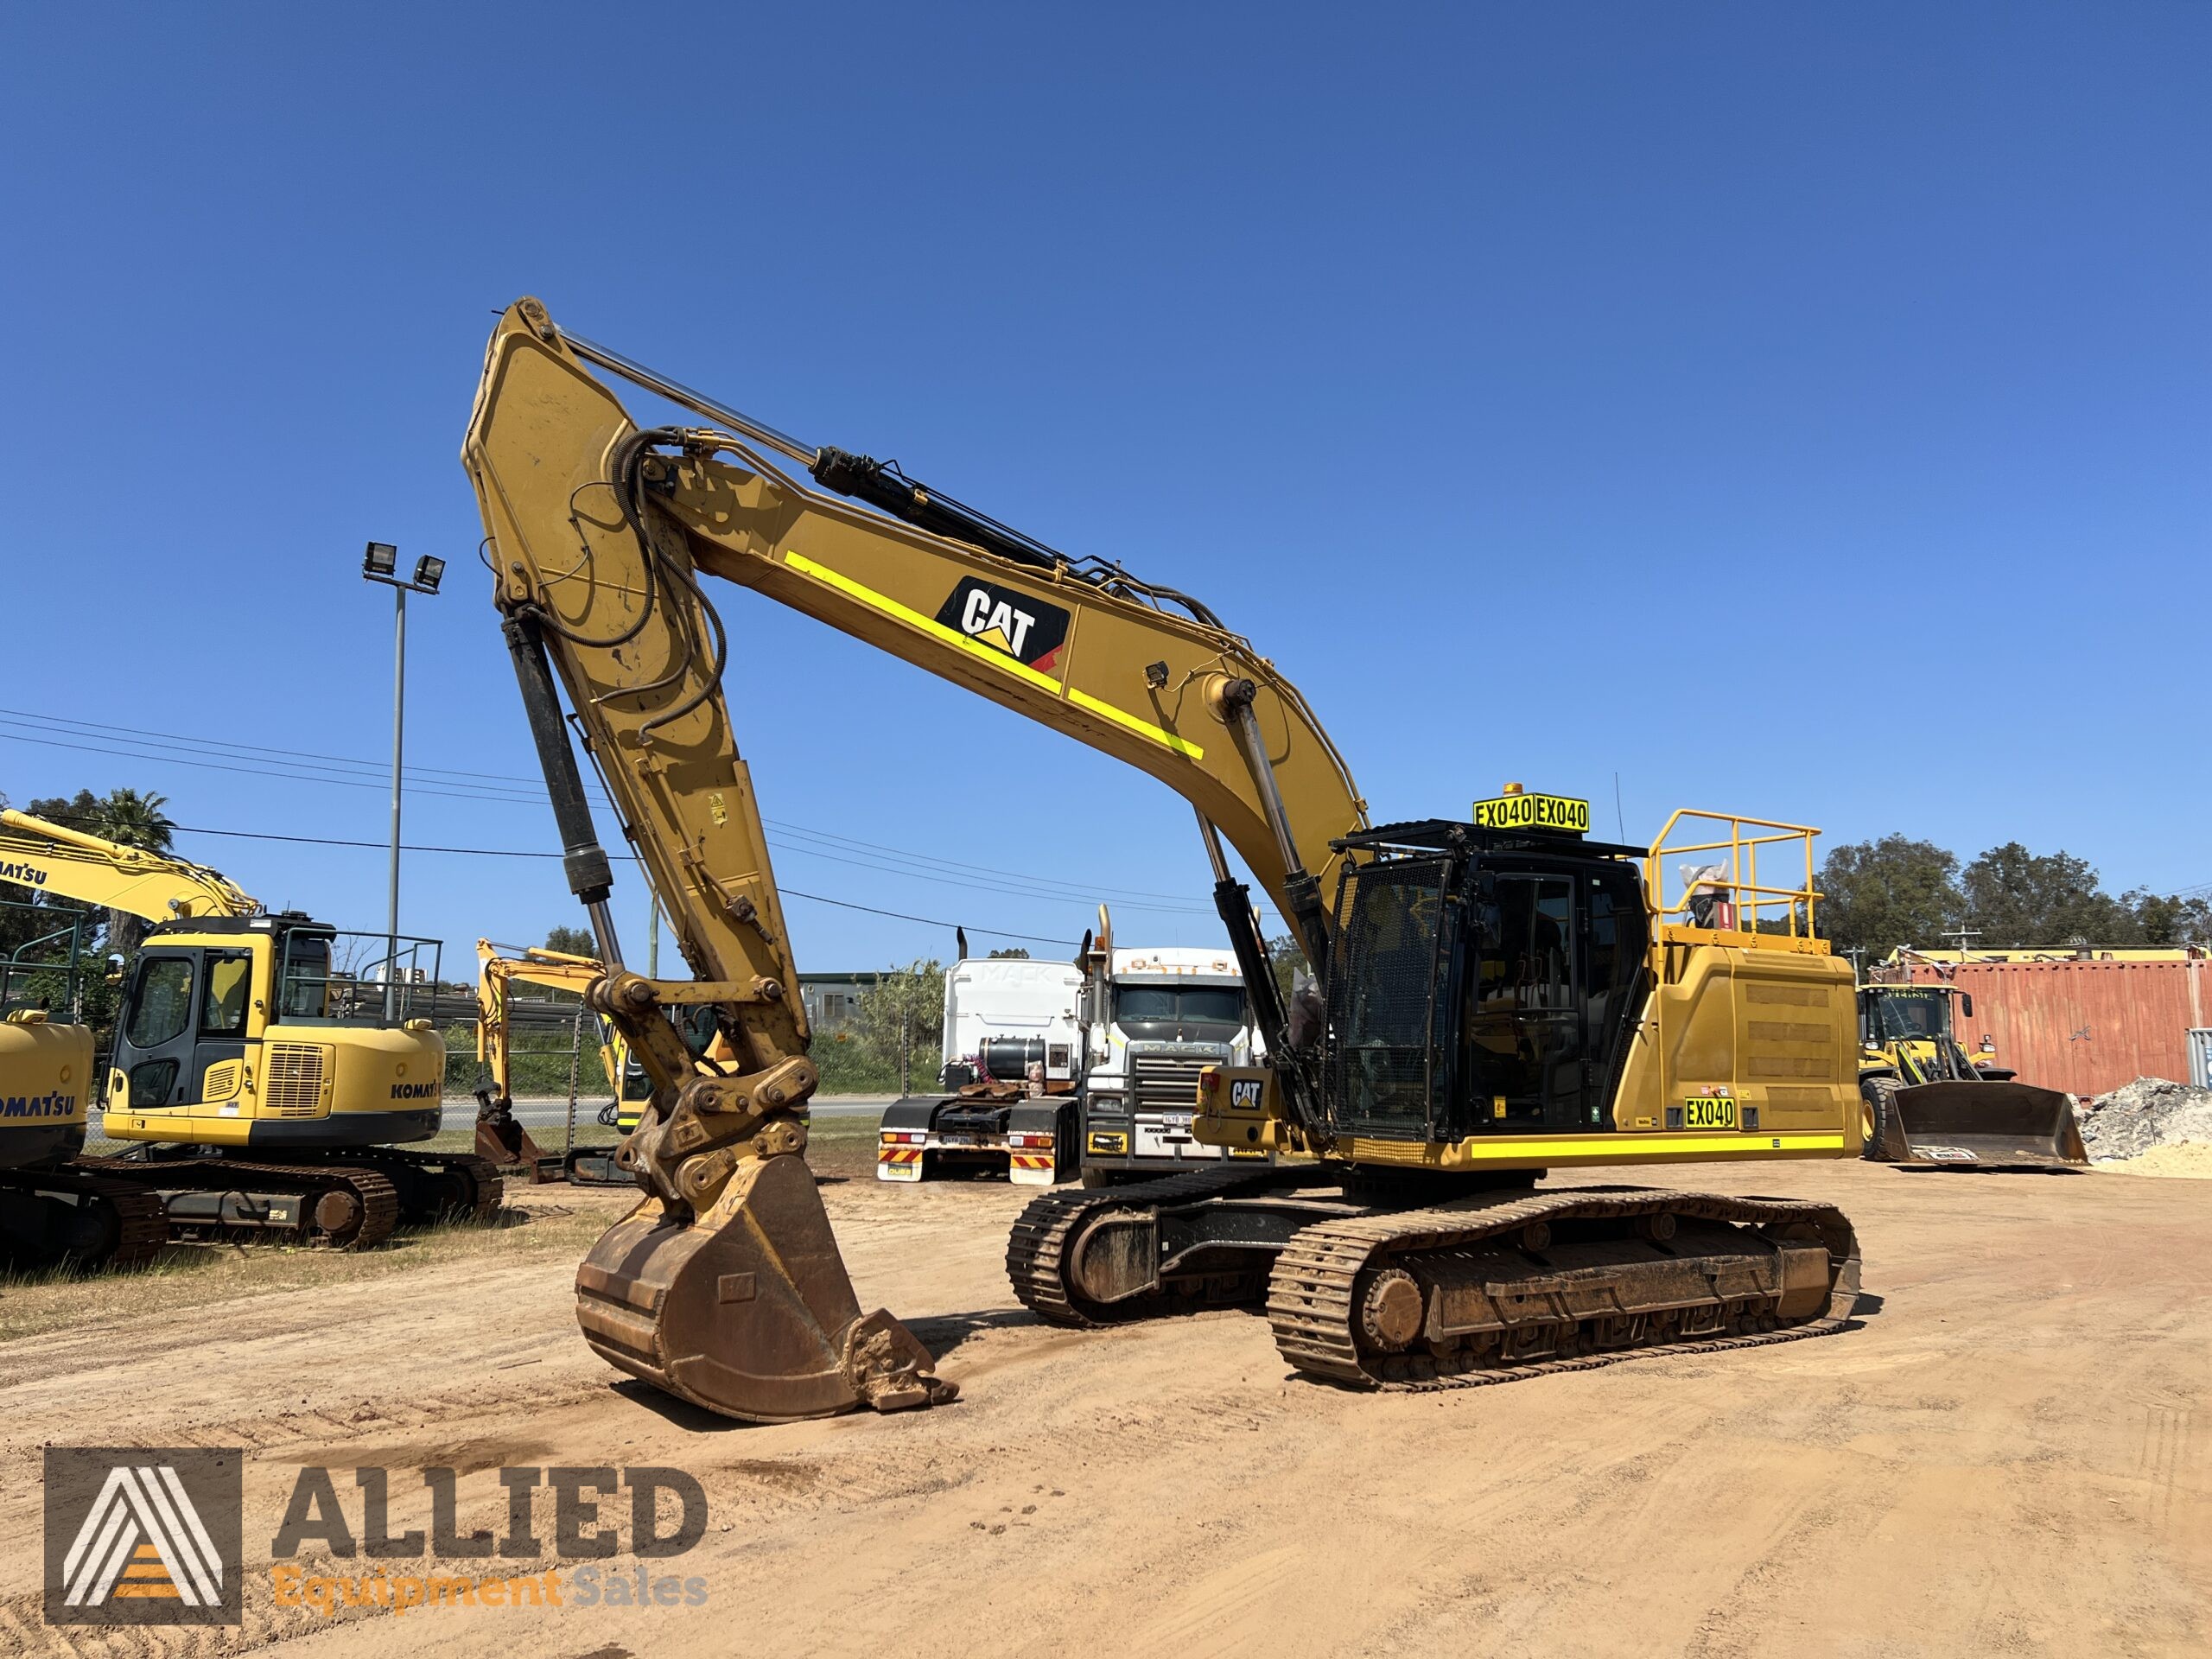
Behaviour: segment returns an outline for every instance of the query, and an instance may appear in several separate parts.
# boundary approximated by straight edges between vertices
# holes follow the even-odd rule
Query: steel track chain
[[[1162,1310],[1149,1298],[1108,1307],[1087,1302],[1080,1306],[1066,1282],[1067,1251],[1083,1224],[1102,1211],[1133,1205],[1175,1205],[1277,1185],[1298,1185],[1297,1174],[1272,1166],[1260,1170],[1225,1168],[1190,1172],[1121,1186],[1060,1190],[1042,1194],[1027,1205],[1013,1226],[1006,1255],[1007,1273],[1018,1300],[1048,1323],[1077,1328],[1099,1328],[1159,1314]]]
[[[385,1147],[374,1149],[373,1154],[363,1154],[370,1167],[387,1161],[423,1167],[442,1167],[463,1171],[470,1183],[471,1196],[467,1205],[467,1219],[478,1224],[488,1223],[499,1210],[504,1194],[504,1178],[495,1162],[474,1154],[415,1153],[403,1148]]]
[[[391,1181],[372,1168],[337,1165],[262,1164],[223,1158],[124,1163],[120,1160],[96,1173],[139,1188],[185,1187],[219,1192],[247,1191],[247,1185],[296,1194],[304,1199],[299,1229],[281,1236],[259,1228],[214,1228],[226,1237],[249,1242],[287,1236],[314,1243],[314,1214],[320,1196],[334,1189],[351,1192],[360,1211],[360,1224],[347,1237],[324,1241],[337,1249],[359,1250],[372,1248],[390,1236],[399,1223],[400,1207],[397,1190]]]
[[[81,1260],[79,1265],[92,1269],[130,1268],[148,1262],[167,1243],[168,1231],[164,1207],[159,1198],[130,1183],[86,1171],[73,1162],[54,1169],[17,1169],[0,1177],[10,1189],[33,1198],[40,1191],[66,1191],[104,1210],[111,1219],[111,1244],[98,1256]]]
[[[1317,1224],[1299,1232],[1278,1257],[1270,1277],[1267,1313],[1283,1357],[1304,1375],[1346,1386],[1389,1391],[1424,1392],[1490,1385],[1566,1371],[1590,1370],[1633,1358],[1765,1345],[1833,1332],[1848,1320],[1857,1294],[1859,1258],[1854,1232],[1840,1211],[1829,1205],[1795,1200],[1735,1198],[1644,1188],[1571,1189],[1513,1198],[1491,1194],[1425,1210],[1385,1212]],[[1617,1218],[1662,1211],[1741,1225],[1810,1224],[1819,1230],[1835,1264],[1827,1313],[1785,1329],[1660,1344],[1429,1376],[1384,1377],[1370,1370],[1353,1336],[1357,1275],[1384,1252],[1452,1248],[1541,1222],[1582,1218]]]

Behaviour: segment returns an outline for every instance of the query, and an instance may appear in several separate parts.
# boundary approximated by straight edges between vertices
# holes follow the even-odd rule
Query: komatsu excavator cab
[[[396,965],[378,963],[365,976],[344,972],[334,961],[340,932],[297,912],[238,918],[204,918],[156,926],[146,937],[120,1008],[105,1099],[105,1132],[116,1140],[261,1147],[362,1147],[419,1141],[437,1134],[442,1111],[444,1045],[425,1016],[436,977],[435,945],[404,939]],[[419,981],[414,963],[418,955],[429,964]]]

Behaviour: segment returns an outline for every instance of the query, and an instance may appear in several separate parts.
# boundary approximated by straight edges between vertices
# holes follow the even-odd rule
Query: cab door
[[[202,977],[200,950],[186,947],[151,947],[140,956],[118,1035],[113,1065],[125,1083],[124,1103],[132,1111],[165,1110],[188,1102],[199,1078],[192,1065],[197,1037],[198,1000]]]
[[[1580,1127],[1584,1116],[1586,1037],[1579,963],[1576,882],[1564,871],[1485,867],[1479,882],[1462,996],[1463,1120],[1474,1132],[1516,1132]]]
[[[232,950],[207,947],[200,950],[200,984],[188,1102],[196,1103],[236,1102],[243,1089],[253,969],[252,954],[245,948]]]
[[[1461,1133],[1591,1132],[1611,1126],[1610,1099],[1642,1001],[1647,925],[1637,874],[1618,861],[1521,858],[1487,856],[1477,873],[1456,971],[1460,1024],[1453,1088],[1454,1116]]]

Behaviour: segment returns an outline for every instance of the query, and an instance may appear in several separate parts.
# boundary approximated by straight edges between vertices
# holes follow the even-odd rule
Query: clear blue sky
[[[1687,801],[1804,820],[1853,840],[1898,829],[1972,853],[2009,837],[2088,856],[2113,887],[2212,883],[2202,725],[2212,334],[2212,10],[2172,4],[1643,5],[1445,8],[583,8],[10,7],[0,27],[10,366],[0,419],[11,710],[369,762],[363,788],[0,741],[0,787],[16,801],[84,785],[159,789],[182,824],[373,840],[385,834],[391,605],[355,574],[367,537],[452,560],[447,594],[413,610],[410,758],[425,766],[528,779],[534,770],[474,549],[480,531],[456,454],[493,313],[528,291],[563,321],[799,435],[879,454],[1069,550],[1107,556],[1205,597],[1306,689],[1381,817],[1457,815],[1504,779],[1590,797],[1611,832],[1615,772],[1631,839]],[[1185,911],[1119,913],[1124,939],[1208,940],[1207,878],[1185,808],[1159,785],[803,620],[734,594],[723,608],[777,709],[745,739],[771,817],[935,859],[1043,877],[1065,896],[1001,893],[831,861],[786,836],[785,884],[889,909],[1072,939],[1098,887],[1172,894]],[[410,855],[403,922],[463,955],[476,933],[525,940],[577,917],[553,864]],[[381,854],[185,837],[266,900],[380,927]],[[794,900],[802,967],[866,967],[951,948],[942,931]],[[550,817],[526,791],[508,801],[411,797],[410,841],[549,849]]]

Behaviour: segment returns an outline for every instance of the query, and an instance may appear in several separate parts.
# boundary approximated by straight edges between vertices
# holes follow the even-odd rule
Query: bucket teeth
[[[577,1315],[587,1342],[609,1363],[678,1397],[721,1414],[758,1422],[789,1421],[830,1415],[866,1406],[889,1411],[950,1400],[957,1390],[934,1376],[934,1357],[912,1333],[884,1311],[863,1318],[809,1170],[801,1156],[784,1154],[744,1161],[712,1207],[693,1217],[650,1198],[601,1237],[577,1272]]]

